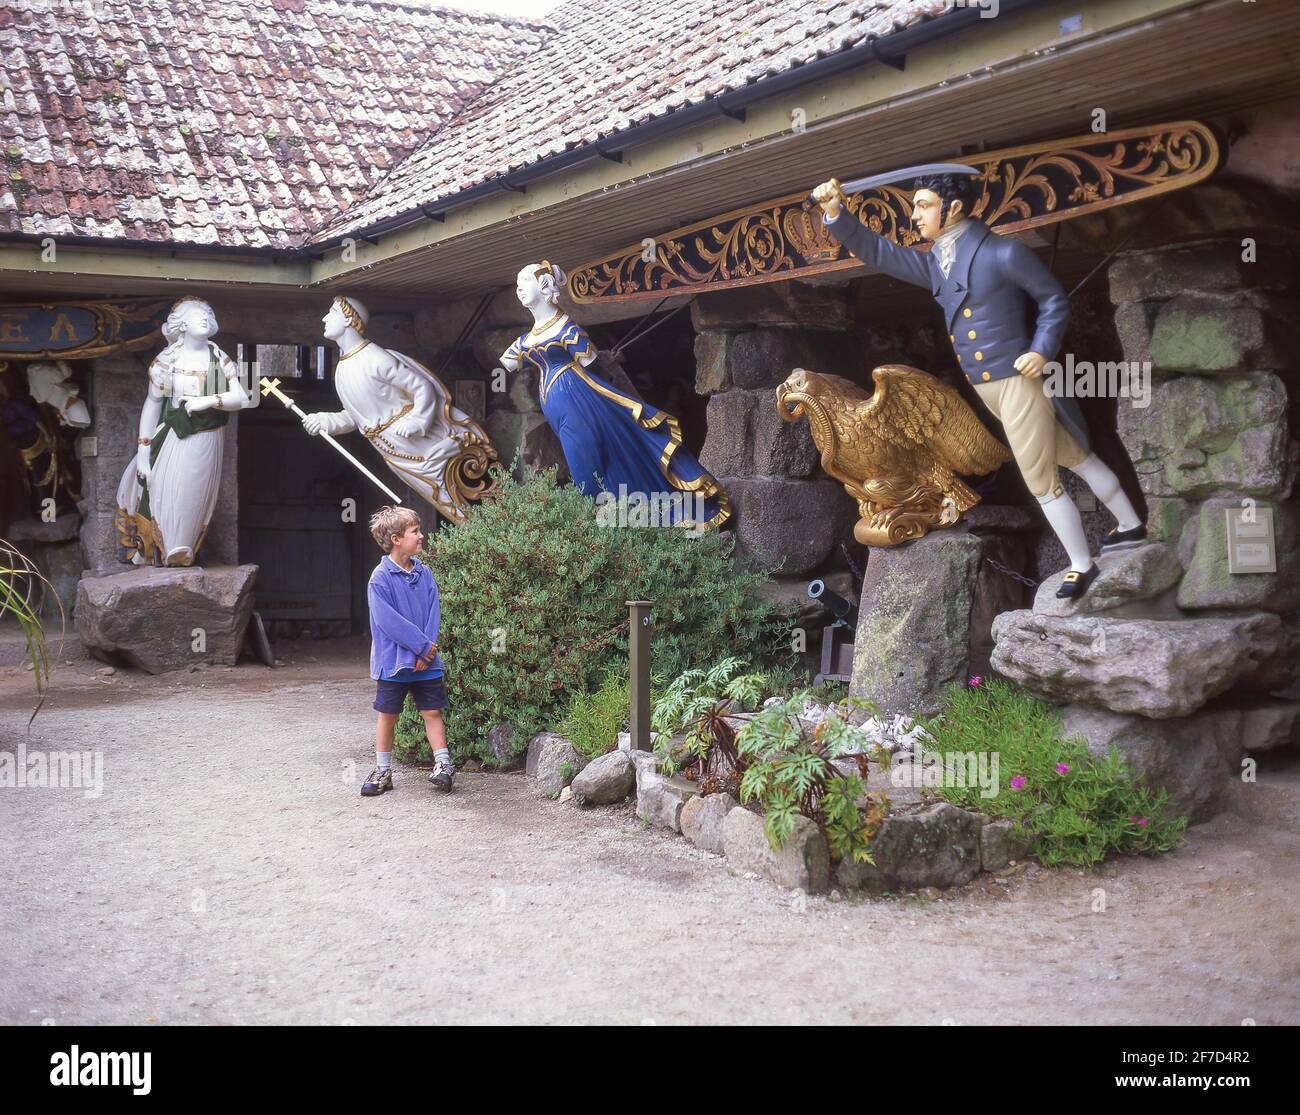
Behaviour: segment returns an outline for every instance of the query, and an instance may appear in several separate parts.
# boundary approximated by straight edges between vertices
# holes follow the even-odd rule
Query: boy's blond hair
[[[376,543],[384,553],[390,553],[392,549],[391,535],[401,536],[412,526],[421,524],[418,514],[410,508],[403,507],[383,506],[369,519],[369,530]]]

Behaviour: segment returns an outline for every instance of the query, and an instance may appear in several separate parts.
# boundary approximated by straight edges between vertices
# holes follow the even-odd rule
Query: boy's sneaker
[[[362,796],[373,796],[381,794],[393,788],[391,769],[381,769],[376,767],[362,784],[360,792]]]
[[[451,791],[453,787],[454,775],[454,769],[447,763],[438,760],[428,779],[435,787],[445,792]]]

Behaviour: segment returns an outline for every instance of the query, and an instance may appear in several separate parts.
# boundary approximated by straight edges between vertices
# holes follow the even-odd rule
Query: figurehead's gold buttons
[[[962,310],[964,317],[970,318],[972,315],[972,311],[969,307]]]
[[[991,377],[989,372],[986,371],[982,373],[982,379],[985,381],[989,381]]]
[[[955,335],[950,335],[950,342],[955,343],[956,338]]]
[[[962,360],[962,355],[959,353],[957,353],[957,358],[960,363]]]
[[[976,361],[983,361],[983,355],[982,351],[975,351],[974,356]]]
[[[968,331],[968,338],[973,340],[977,337],[976,331],[972,329]]]

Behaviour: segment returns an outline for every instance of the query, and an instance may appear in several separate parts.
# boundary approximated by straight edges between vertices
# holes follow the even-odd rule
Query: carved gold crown
[[[842,248],[826,229],[820,208],[807,210],[798,207],[787,210],[783,219],[783,228],[787,239],[803,257],[807,264],[832,261],[839,258]],[[844,211],[849,219],[857,220],[855,216]]]

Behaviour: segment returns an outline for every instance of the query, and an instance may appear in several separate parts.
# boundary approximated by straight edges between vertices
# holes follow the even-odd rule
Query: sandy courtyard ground
[[[592,812],[538,798],[522,774],[462,774],[454,796],[438,796],[417,768],[397,768],[397,790],[379,799],[361,799],[358,785],[372,764],[371,686],[359,661],[303,642],[275,672],[254,664],[153,678],[122,671],[100,678],[89,661],[59,668],[47,706],[26,735],[32,676],[15,667],[0,668],[0,749],[100,749],[105,759],[102,797],[73,788],[0,788],[0,933],[11,959],[0,968],[0,1023],[62,1023],[910,1023],[1275,1024],[1300,1022],[1300,833],[1226,817],[1192,830],[1187,847],[1159,860],[1119,860],[1098,874],[1038,869],[1004,880],[984,879],[939,899],[803,900],[764,881],[740,878],[675,835],[646,830],[628,805]]]

